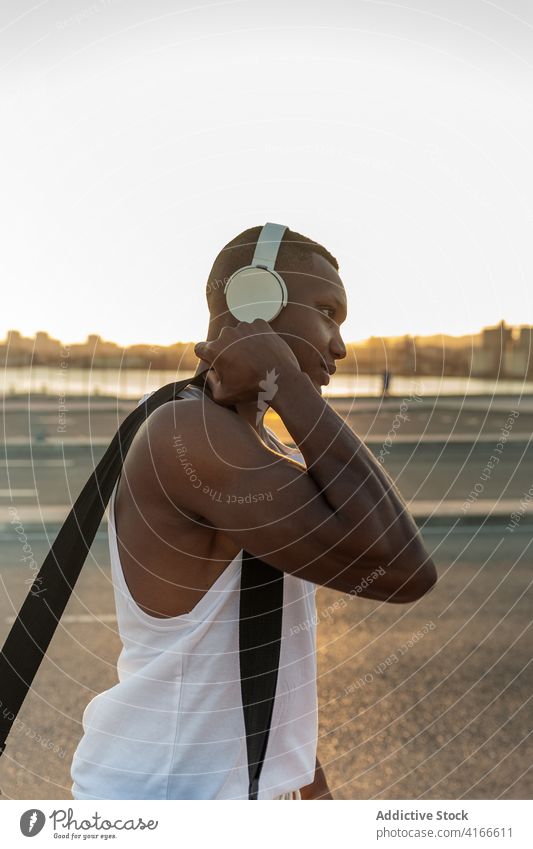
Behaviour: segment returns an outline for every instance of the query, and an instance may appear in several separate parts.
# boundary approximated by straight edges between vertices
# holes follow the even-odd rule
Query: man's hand
[[[215,401],[225,406],[257,400],[260,389],[259,382],[265,380],[268,371],[300,372],[300,366],[289,345],[262,318],[251,322],[240,322],[234,327],[224,327],[215,341],[197,343],[194,349],[197,356],[211,367],[206,378]]]

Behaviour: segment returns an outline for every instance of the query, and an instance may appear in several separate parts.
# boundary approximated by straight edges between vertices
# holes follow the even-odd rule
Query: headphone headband
[[[274,270],[275,263],[282,239],[287,227],[283,225],[267,222],[263,227],[259,235],[251,265],[257,267],[264,267],[270,271]]]
[[[235,271],[226,283],[224,291],[229,312],[240,321],[251,322],[259,318],[268,321],[273,320],[287,304],[288,300],[287,288],[281,276],[274,268],[282,238],[287,226],[267,222],[262,228],[258,238],[251,264]]]

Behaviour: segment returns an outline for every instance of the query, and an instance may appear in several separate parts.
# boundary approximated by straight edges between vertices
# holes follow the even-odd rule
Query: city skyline
[[[195,338],[175,338],[169,343],[162,343],[151,339],[144,341],[137,339],[131,342],[124,343],[117,339],[107,338],[93,329],[85,334],[84,338],[71,338],[55,336],[48,330],[44,330],[41,326],[36,331],[26,332],[19,327],[15,328],[11,326],[0,332],[0,345],[6,345],[10,333],[28,342],[39,337],[68,346],[80,346],[97,339],[102,343],[124,349],[136,347],[155,347],[167,348],[176,345],[188,345],[203,340],[206,336]],[[348,339],[341,328],[343,339],[347,345],[361,345],[373,339],[394,340],[400,340],[408,337],[422,341],[439,339],[460,341],[468,338],[475,339],[485,330],[503,327],[518,335],[520,328],[533,328],[533,322],[524,321],[514,324],[501,317],[493,324],[480,326],[468,332],[460,334],[448,333],[412,333],[407,331],[403,333],[393,334],[370,334],[364,337]]]
[[[458,310],[455,328],[439,329],[438,311],[432,327],[421,329],[425,322],[419,319],[411,322],[409,327],[389,321],[383,322],[383,332],[379,332],[378,322],[371,323],[374,329],[358,333],[356,329],[360,324],[350,319],[350,303],[349,301],[348,317],[341,327],[341,334],[346,344],[362,343],[367,339],[375,337],[389,339],[410,336],[414,338],[433,337],[458,337],[475,336],[485,327],[495,326],[502,321],[509,327],[530,326],[533,322],[533,309],[531,317],[525,316],[523,308],[517,308],[515,321],[508,314],[504,317],[496,312],[494,318],[486,322],[480,321],[481,310],[471,319],[469,311]],[[43,321],[36,321],[33,325],[23,324],[16,329],[25,337],[34,337],[39,333],[43,332],[70,344],[82,344],[89,336],[97,335],[124,348],[140,344],[168,346],[181,342],[196,342],[206,338],[209,316],[206,306],[205,317],[200,320],[189,317],[183,324],[190,329],[191,326],[198,328],[198,333],[184,339],[178,332],[173,333],[167,326],[163,330],[144,333],[145,338],[150,337],[149,342],[138,342],[141,334],[123,330],[124,322],[119,323],[114,334],[96,331],[88,322],[82,330],[79,318],[75,321],[55,318],[47,324],[48,330],[43,330]],[[7,335],[13,328],[14,321],[5,321],[0,326],[0,338],[5,340]],[[81,328],[68,334],[62,329],[67,325]],[[392,332],[386,332],[386,326],[397,328]]]
[[[359,372],[374,374],[390,371],[400,374],[467,375],[489,377],[533,378],[533,325],[508,326],[502,319],[496,326],[482,328],[478,333],[459,336],[448,335],[381,337],[372,336],[364,340],[346,343],[346,357],[336,362],[338,374]],[[5,340],[0,341],[0,365],[7,367],[43,366],[67,368],[71,366],[89,370],[97,368],[124,370],[134,368],[143,369],[196,370],[198,359],[194,352],[194,341],[180,341],[168,346],[140,343],[125,347],[91,333],[83,343],[69,343],[51,337],[47,332],[41,331],[34,337],[24,337],[18,330],[10,330]]]

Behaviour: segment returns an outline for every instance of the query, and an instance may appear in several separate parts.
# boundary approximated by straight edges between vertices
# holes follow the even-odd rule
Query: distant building
[[[80,365],[84,367],[97,368],[106,368],[121,367],[122,361],[123,349],[115,343],[105,341],[97,334],[90,334],[85,342],[76,344],[69,345],[70,356],[72,364]]]
[[[5,346],[11,350],[17,351],[33,352],[34,340],[30,337],[23,337],[19,331],[15,330],[9,330],[6,335]]]
[[[32,363],[32,355],[34,344],[34,339],[23,337],[18,330],[9,330],[6,335],[6,340],[0,346],[0,365],[14,367],[28,365]]]
[[[476,377],[496,378],[505,376],[504,368],[513,345],[512,328],[506,326],[503,320],[496,326],[483,329],[481,336],[481,344],[472,348],[471,365],[471,376]]]
[[[521,326],[511,348],[506,352],[504,362],[505,373],[507,377],[518,379],[523,379],[529,376],[533,377],[533,327],[529,326]]]
[[[33,348],[33,365],[50,363],[50,361],[55,362],[59,360],[62,347],[60,341],[52,338],[45,331],[40,331],[36,333]]]

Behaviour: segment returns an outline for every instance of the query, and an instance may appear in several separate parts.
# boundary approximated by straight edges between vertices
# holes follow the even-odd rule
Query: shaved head
[[[241,233],[228,243],[217,256],[213,264],[206,286],[206,296],[210,313],[210,326],[216,338],[223,325],[234,325],[238,322],[228,311],[224,291],[226,282],[236,270],[251,264],[262,226],[256,226]],[[338,261],[320,244],[287,228],[284,233],[275,263],[275,270],[280,273],[312,271],[314,254],[319,254],[338,272]]]

